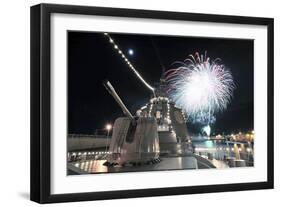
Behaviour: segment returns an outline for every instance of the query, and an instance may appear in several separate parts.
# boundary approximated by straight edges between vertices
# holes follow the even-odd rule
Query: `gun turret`
[[[118,95],[115,90],[111,84],[107,79],[103,84],[107,90],[113,97],[118,104],[121,108],[124,114],[129,118],[130,118],[133,123],[135,122],[135,120],[131,113],[130,112],[126,107],[119,96]]]

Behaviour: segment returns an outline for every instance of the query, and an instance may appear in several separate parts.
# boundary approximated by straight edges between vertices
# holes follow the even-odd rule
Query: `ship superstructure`
[[[109,41],[128,65],[131,70],[145,86],[147,88],[152,92],[149,102],[142,107],[137,111],[135,116],[132,115],[123,103],[121,99],[118,95],[109,81],[104,82],[105,87],[119,105],[126,116],[127,117],[120,117],[116,119],[113,128],[113,132],[106,164],[109,165],[121,164],[122,165],[140,163],[154,163],[160,161],[159,156],[168,154],[169,156],[175,155],[192,153],[191,141],[188,135],[185,116],[183,110],[175,106],[175,104],[167,97],[165,80],[162,77],[157,87],[154,87],[147,83],[127,58],[109,34],[105,32],[105,34],[109,39]]]

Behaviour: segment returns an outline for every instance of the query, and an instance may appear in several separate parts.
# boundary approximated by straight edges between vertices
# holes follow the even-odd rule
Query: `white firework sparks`
[[[220,64],[220,59],[216,59],[211,62],[209,57],[205,55],[200,55],[196,52],[195,56],[191,55],[185,61],[180,63],[180,67],[168,70],[165,75],[168,86],[167,90],[169,95],[176,104],[178,106],[182,108],[186,111],[188,117],[192,119],[195,123],[198,118],[202,119],[202,115],[206,121],[207,119],[207,124],[211,123],[215,113],[220,112],[226,109],[228,104],[230,103],[235,86],[231,72],[222,64]]]
[[[206,125],[208,126],[204,126],[202,129],[202,132],[206,134],[208,136],[210,136],[211,132],[211,128],[210,125]]]

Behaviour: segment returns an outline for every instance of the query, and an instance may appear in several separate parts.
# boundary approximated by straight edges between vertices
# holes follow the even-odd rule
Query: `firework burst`
[[[231,100],[235,86],[231,72],[222,64],[220,64],[220,59],[216,59],[212,61],[206,55],[199,55],[199,53],[195,53],[195,56],[191,55],[183,62],[175,62],[181,65],[177,68],[168,70],[165,74],[165,79],[168,86],[167,91],[170,97],[176,104],[178,106],[184,109],[188,117],[194,122],[206,122],[203,124],[210,124],[215,120],[214,115],[216,112],[220,112],[226,109]]]

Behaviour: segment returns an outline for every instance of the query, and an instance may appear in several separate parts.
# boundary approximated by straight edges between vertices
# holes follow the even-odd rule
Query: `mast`
[[[140,74],[131,63],[124,53],[123,52],[119,47],[108,33],[104,33],[105,36],[108,37],[109,42],[111,43],[113,47],[118,53],[125,62],[129,67],[131,70],[144,85],[151,91],[152,91],[152,92],[155,97],[155,88],[150,85],[150,84],[146,82]]]

